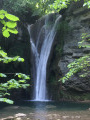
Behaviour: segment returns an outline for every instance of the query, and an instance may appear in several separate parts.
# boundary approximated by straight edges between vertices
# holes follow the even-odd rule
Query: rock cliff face
[[[70,29],[69,30],[67,34],[65,35],[63,41],[64,39],[63,53],[58,64],[60,70],[63,76],[64,75],[68,72],[68,70],[67,65],[76,59],[79,58],[88,53],[90,53],[90,49],[84,48],[79,48],[78,46],[78,42],[81,41],[81,37],[82,33],[89,33],[90,35],[90,9],[84,8],[80,7],[82,8],[79,8],[73,11],[73,9],[71,13],[67,13],[67,14],[65,18],[65,22],[66,20],[68,24]],[[68,94],[68,90],[70,94],[75,93],[77,93],[79,95],[84,94],[84,96],[86,92],[90,92],[90,80],[89,76],[88,78],[79,78],[77,73],[77,75],[72,76],[69,81],[66,81],[65,84],[61,85],[63,86],[63,90],[67,91]],[[86,99],[90,99],[90,96],[87,98]],[[73,99],[74,96],[72,95],[73,96],[71,99]],[[85,97],[81,98],[81,99],[85,99],[84,98]],[[86,42],[85,44],[87,44]]]

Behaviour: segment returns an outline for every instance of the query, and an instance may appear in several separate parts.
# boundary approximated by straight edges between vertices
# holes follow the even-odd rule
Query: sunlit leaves
[[[24,74],[20,73],[16,73],[15,76],[18,76],[18,78],[26,79],[30,79],[30,77]]]
[[[19,33],[18,32],[16,29],[12,29],[8,28],[7,30],[12,33],[15,34]]]
[[[5,102],[11,104],[13,104],[13,101],[9,99],[5,98],[0,98],[0,102]]]
[[[52,11],[57,12],[64,8],[67,8],[69,4],[73,1],[77,2],[81,0],[54,0],[54,3],[50,5],[51,11],[52,13]],[[83,6],[88,6],[89,9],[90,7],[90,0],[84,0],[84,2]]]
[[[0,85],[0,93],[2,91],[6,91],[7,89],[2,85]]]
[[[82,41],[78,42],[79,48],[83,47],[88,48],[90,48],[90,43],[86,43],[89,41],[90,41],[90,34],[84,33],[81,35]]]
[[[19,18],[13,15],[7,13],[6,15],[5,13],[5,17],[10,20],[13,21],[19,21]]]
[[[67,8],[67,6],[70,2],[70,0],[55,0],[53,4],[50,5],[50,8],[53,10],[58,12],[59,11],[64,8]]]
[[[2,50],[0,50],[0,61],[4,63],[15,62],[16,61],[20,62],[24,62],[24,59],[18,56],[12,57],[8,57],[7,53]]]
[[[14,79],[10,79],[12,80],[7,81],[8,85],[8,89],[19,88],[20,86],[20,84],[18,83],[19,82]]]
[[[15,16],[10,14],[3,10],[0,10],[0,16],[1,22],[4,26],[2,30],[2,33],[4,37],[8,38],[10,35],[10,33],[17,34],[18,32],[16,28],[17,26],[17,21],[19,21],[19,18]]]
[[[8,38],[10,35],[10,34],[7,29],[6,30],[2,30],[4,31],[2,32],[4,37]]]
[[[1,23],[4,24],[6,23],[5,20],[1,20]]]
[[[0,77],[7,77],[5,74],[1,73],[0,72]]]
[[[4,15],[0,15],[0,19],[4,19]]]
[[[18,25],[17,24],[16,22],[8,21],[7,23],[6,21],[6,26],[9,28],[14,28]]]
[[[5,83],[0,83],[0,100],[1,102],[5,102],[11,104],[13,104],[13,101],[6,98],[4,98],[4,96],[9,95],[10,95],[10,93],[6,91],[13,89],[24,88],[25,89],[30,85],[25,83],[28,82],[25,80],[30,79],[29,76],[21,73],[17,73],[16,72],[15,77],[18,76],[19,79],[20,77],[20,80],[12,79],[9,80]],[[0,77],[6,77],[5,74],[1,73],[0,72]]]
[[[85,1],[83,5],[84,6],[88,6],[89,9],[90,7],[90,0],[85,0]]]
[[[8,56],[7,55],[7,53],[0,49],[0,58]]]
[[[4,3],[5,10],[6,8],[8,9],[10,5],[11,9],[12,10],[19,13],[24,13],[28,12],[28,9],[30,9],[33,14],[32,13],[33,17],[35,15],[39,15],[39,16],[51,13],[51,12],[55,13],[53,12],[59,12],[61,9],[66,8],[68,7],[70,3],[74,1],[77,2],[81,0],[6,0]],[[84,0],[84,5],[82,6],[88,6],[89,9],[90,7],[90,0]]]
[[[8,11],[2,10],[0,10],[0,14],[6,14],[7,12]]]

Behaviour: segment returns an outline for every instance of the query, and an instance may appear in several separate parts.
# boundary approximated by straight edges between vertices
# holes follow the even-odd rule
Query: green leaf
[[[3,31],[3,36],[7,38],[10,36],[10,35],[7,29]]]
[[[27,81],[25,80],[19,80],[20,83],[25,83]]]
[[[0,94],[0,99],[3,95]]]
[[[21,73],[17,73],[14,75],[19,77],[18,78],[26,79],[30,79],[31,78],[27,75]]]
[[[4,24],[6,23],[5,20],[1,20],[1,23]]]
[[[31,85],[28,84],[22,84],[22,87],[25,89]]]
[[[5,74],[1,73],[0,72],[0,77],[7,77]]]
[[[6,91],[7,89],[2,86],[1,88],[0,86],[0,91]]]
[[[24,62],[24,60],[25,59],[21,58],[16,59],[19,61],[17,62]]]
[[[5,102],[11,104],[13,104],[13,101],[9,99],[5,98],[0,98],[0,102]]]
[[[17,24],[16,22],[8,21],[10,22],[6,22],[6,26],[9,28],[14,28],[18,25]]]
[[[5,13],[6,18],[12,21],[19,21],[19,18],[13,15],[7,13],[6,15]]]
[[[8,11],[2,10],[0,10],[0,14],[6,14],[7,12]]]
[[[1,86],[2,87],[6,89],[7,90],[6,88],[8,87],[8,83],[6,82],[7,83],[2,83]]]
[[[0,15],[0,19],[4,19],[5,16],[4,15]]]
[[[6,29],[5,25],[2,29],[2,31],[6,30]]]
[[[19,32],[15,29],[11,29],[7,28],[8,31],[14,34],[17,34]]]
[[[7,95],[10,96],[10,93],[6,93],[3,95]]]

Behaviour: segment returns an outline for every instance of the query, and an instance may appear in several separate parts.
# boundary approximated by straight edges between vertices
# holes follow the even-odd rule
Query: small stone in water
[[[75,116],[75,118],[82,118],[79,116]]]
[[[72,119],[74,119],[74,116],[71,116]]]
[[[9,116],[9,117],[1,119],[2,120],[14,120],[14,117],[13,116]]]
[[[27,118],[27,120],[30,120],[30,118]]]
[[[23,120],[20,118],[21,117],[14,119],[16,120]]]
[[[19,113],[14,116],[16,117],[25,117],[26,115],[27,114]]]
[[[63,116],[62,118],[67,119],[65,118],[69,118],[69,116]]]

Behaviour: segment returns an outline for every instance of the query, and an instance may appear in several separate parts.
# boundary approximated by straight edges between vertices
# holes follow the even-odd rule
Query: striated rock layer
[[[63,49],[62,47],[62,52],[61,56],[56,56],[56,60],[54,54],[54,59],[53,64],[54,68],[52,68],[51,72],[54,72],[55,74],[53,78],[57,80],[58,79],[62,76],[64,76],[68,71],[67,65],[72,62],[76,59],[81,57],[87,54],[88,53],[90,53],[90,49],[84,48],[79,48],[78,46],[78,42],[82,40],[81,37],[82,33],[86,33],[90,34],[90,9],[88,9],[85,7],[81,7],[76,9],[72,10],[74,9],[72,8],[71,7],[69,11],[68,9],[64,15],[64,23],[65,21],[68,25],[69,30],[68,28],[66,35],[63,31],[64,36],[60,39],[61,35],[60,35],[58,39],[64,42]],[[53,85],[50,86],[54,86],[54,89],[56,93],[57,91],[57,95],[54,94],[54,97],[52,94],[52,98],[58,100],[62,98],[62,99],[71,100],[81,100],[90,99],[90,94],[89,96],[90,88],[90,76],[89,76],[85,78],[81,78],[80,79],[79,74],[75,74],[77,75],[72,76],[69,80],[64,83],[64,84],[56,82],[56,86],[58,86],[58,88]],[[89,45],[90,43],[86,41],[84,44],[88,44]],[[56,69],[59,72],[55,72]],[[54,64],[56,63],[57,63],[55,67]],[[67,27],[63,30],[67,29]],[[58,46],[57,44],[56,46]],[[57,66],[59,67],[56,67]]]

